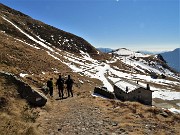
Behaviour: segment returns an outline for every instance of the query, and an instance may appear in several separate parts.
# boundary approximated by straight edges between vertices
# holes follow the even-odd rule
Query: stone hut
[[[114,91],[116,98],[121,100],[124,101],[136,101],[146,105],[152,105],[152,92],[154,92],[150,90],[150,87],[148,83],[146,88],[136,83],[128,81],[129,80],[122,80],[117,82],[114,85]]]

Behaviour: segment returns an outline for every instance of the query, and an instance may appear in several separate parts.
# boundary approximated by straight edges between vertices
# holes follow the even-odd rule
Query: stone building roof
[[[141,87],[142,88],[147,89],[145,87],[134,82],[124,79],[122,80],[121,80],[115,83],[114,85],[121,89],[123,91],[128,93],[133,91]],[[128,88],[128,92],[127,90]]]

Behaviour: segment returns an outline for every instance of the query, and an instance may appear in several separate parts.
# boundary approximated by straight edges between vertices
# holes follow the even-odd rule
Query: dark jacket
[[[64,79],[63,78],[59,78],[56,82],[56,86],[60,87],[64,87]]]
[[[72,88],[74,82],[73,79],[69,78],[71,79],[68,78],[65,83],[66,85],[67,83],[67,88]]]
[[[48,88],[53,87],[53,83],[52,80],[48,80],[47,83],[47,87],[50,87]]]

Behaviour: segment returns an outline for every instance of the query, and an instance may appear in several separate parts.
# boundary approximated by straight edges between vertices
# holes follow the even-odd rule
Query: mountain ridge
[[[32,36],[36,39],[39,37],[34,36],[36,35],[40,35],[39,38],[43,39],[47,40],[45,42],[52,44],[51,45],[59,48],[66,51],[70,51],[78,54],[80,49],[91,54],[99,54],[95,48],[89,43],[82,38],[80,37],[65,31],[61,30],[49,25],[47,25],[42,22],[35,20],[28,16],[18,11],[16,11],[2,4],[0,4],[1,10],[1,17],[3,16],[8,18],[9,17],[13,20],[9,20],[13,23],[24,30],[25,30],[25,32]],[[8,21],[4,20],[1,20],[1,22],[0,26],[2,31],[6,31],[6,33],[10,34],[13,36],[19,37],[22,39],[29,40],[29,42],[35,43],[30,40],[24,35],[22,33],[18,33],[16,29],[15,29],[9,24],[5,23]],[[7,25],[12,28],[10,29],[12,30],[7,29],[9,28],[5,26]],[[88,50],[84,50],[85,47]],[[51,34],[53,33],[54,35]],[[68,48],[66,47],[69,46]]]
[[[166,61],[169,66],[170,66],[177,71],[180,72],[180,48],[177,48],[172,51],[164,52],[165,53],[160,53]]]

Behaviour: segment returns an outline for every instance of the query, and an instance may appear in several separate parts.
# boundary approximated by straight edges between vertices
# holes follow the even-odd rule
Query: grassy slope
[[[25,100],[21,99],[21,98],[17,92],[16,88],[17,86],[16,85],[12,83],[10,79],[4,76],[0,75],[0,120],[1,118],[0,127],[0,134],[12,135],[27,134],[31,135],[38,134],[37,130],[34,124],[35,121],[38,116],[38,112],[32,108],[27,104]]]

